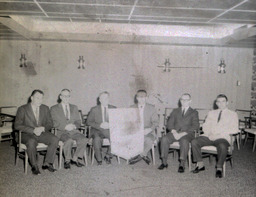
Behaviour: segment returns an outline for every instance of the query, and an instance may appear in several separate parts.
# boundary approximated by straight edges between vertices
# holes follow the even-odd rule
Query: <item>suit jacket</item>
[[[74,124],[78,129],[81,125],[81,118],[80,118],[78,109],[76,105],[69,104],[70,114],[70,120],[68,120],[66,119],[64,111],[61,103],[60,103],[51,107],[51,114],[53,121],[53,126],[59,130],[60,131],[65,131],[65,128],[67,124]]]
[[[155,109],[154,105],[148,104],[146,102],[144,109],[144,129],[149,128],[151,128],[154,134],[155,132],[156,127],[158,127],[159,121],[159,120],[156,109]],[[137,104],[130,106],[133,108],[138,108],[138,105]]]
[[[91,109],[88,116],[87,121],[88,122],[86,122],[88,126],[91,126],[91,133],[92,131],[91,135],[95,130],[100,131],[105,131],[105,129],[101,128],[100,125],[103,121],[101,106],[102,105],[98,105],[92,108]],[[109,110],[110,109],[113,108],[117,108],[116,107],[112,105],[108,105]]]
[[[189,107],[187,111],[184,116],[183,118],[182,113],[182,108],[177,108],[172,111],[168,120],[167,124],[167,128],[170,132],[173,129],[177,130],[178,133],[183,132],[191,133],[192,132],[199,129],[199,121],[198,112],[190,107]]]
[[[18,108],[14,125],[14,127],[16,130],[20,130],[27,133],[33,134],[35,127],[41,127],[41,126],[45,128],[45,131],[50,131],[53,126],[53,124],[49,108],[48,106],[42,104],[39,108],[39,118],[38,125],[34,114],[34,113],[32,109],[31,103],[28,103]]]

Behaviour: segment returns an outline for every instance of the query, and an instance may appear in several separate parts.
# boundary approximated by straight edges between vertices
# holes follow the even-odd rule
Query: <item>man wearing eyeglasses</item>
[[[85,135],[79,132],[78,128],[81,126],[81,118],[80,118],[77,106],[70,104],[70,89],[63,89],[59,95],[60,103],[51,107],[51,113],[53,121],[54,127],[58,130],[57,135],[60,139],[60,140],[64,142],[63,150],[65,158],[64,167],[66,170],[71,168],[70,164],[73,164],[79,167],[85,166],[81,161],[84,155],[86,148],[88,140]],[[71,152],[73,145],[75,139],[77,145],[76,150],[72,158]]]
[[[191,99],[191,95],[187,93],[186,93],[181,96],[180,101],[181,107],[174,109],[170,115],[170,116],[167,123],[167,129],[169,132],[164,136],[162,138],[160,143],[162,163],[158,168],[159,170],[163,170],[163,169],[168,167],[167,161],[170,144],[174,143],[174,142],[178,141],[180,145],[180,159],[179,157],[180,164],[178,170],[179,173],[183,173],[185,170],[185,163],[188,153],[189,147],[189,143],[194,139],[195,135],[194,131],[198,129],[199,129],[199,121],[198,112],[190,107],[191,105],[192,100]]]

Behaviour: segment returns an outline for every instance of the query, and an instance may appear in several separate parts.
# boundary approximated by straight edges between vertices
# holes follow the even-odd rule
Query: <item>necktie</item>
[[[109,120],[107,111],[107,107],[104,107],[104,114],[105,122],[108,122]]]
[[[69,120],[69,115],[68,106],[66,104],[65,111],[66,119]]]
[[[184,117],[185,113],[185,109],[183,109],[182,113],[182,117]]]
[[[36,107],[35,113],[36,117],[36,121],[38,125],[39,119],[39,107]]]
[[[219,122],[221,118],[222,110],[221,110],[218,117],[218,121],[216,122]]]

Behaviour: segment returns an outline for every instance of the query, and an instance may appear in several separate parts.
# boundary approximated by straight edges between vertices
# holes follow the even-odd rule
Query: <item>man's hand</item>
[[[171,132],[176,140],[180,139],[179,138],[179,136],[177,135],[179,135],[175,129],[172,129]]]
[[[70,131],[77,129],[75,128],[77,127],[73,124],[68,124],[67,126],[66,124],[65,130]]]
[[[145,129],[144,130],[144,135],[146,135],[150,133],[151,131],[152,133],[152,129],[151,128],[147,128]]]
[[[43,131],[44,133],[45,129],[44,127],[36,127],[33,132],[35,132],[33,133],[37,136],[40,136]]]
[[[109,123],[107,122],[102,122],[100,125],[101,128],[105,129],[109,129]]]
[[[182,133],[177,133],[177,138],[176,139],[178,140],[187,134],[186,132],[180,132]]]

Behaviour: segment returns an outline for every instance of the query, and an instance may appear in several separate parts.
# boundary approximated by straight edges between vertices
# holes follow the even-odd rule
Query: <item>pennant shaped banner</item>
[[[140,117],[139,110],[136,108],[117,108],[115,109],[109,109],[109,121],[110,133],[111,149],[111,153],[127,160],[143,152],[144,144],[144,136],[143,119],[142,121]]]

